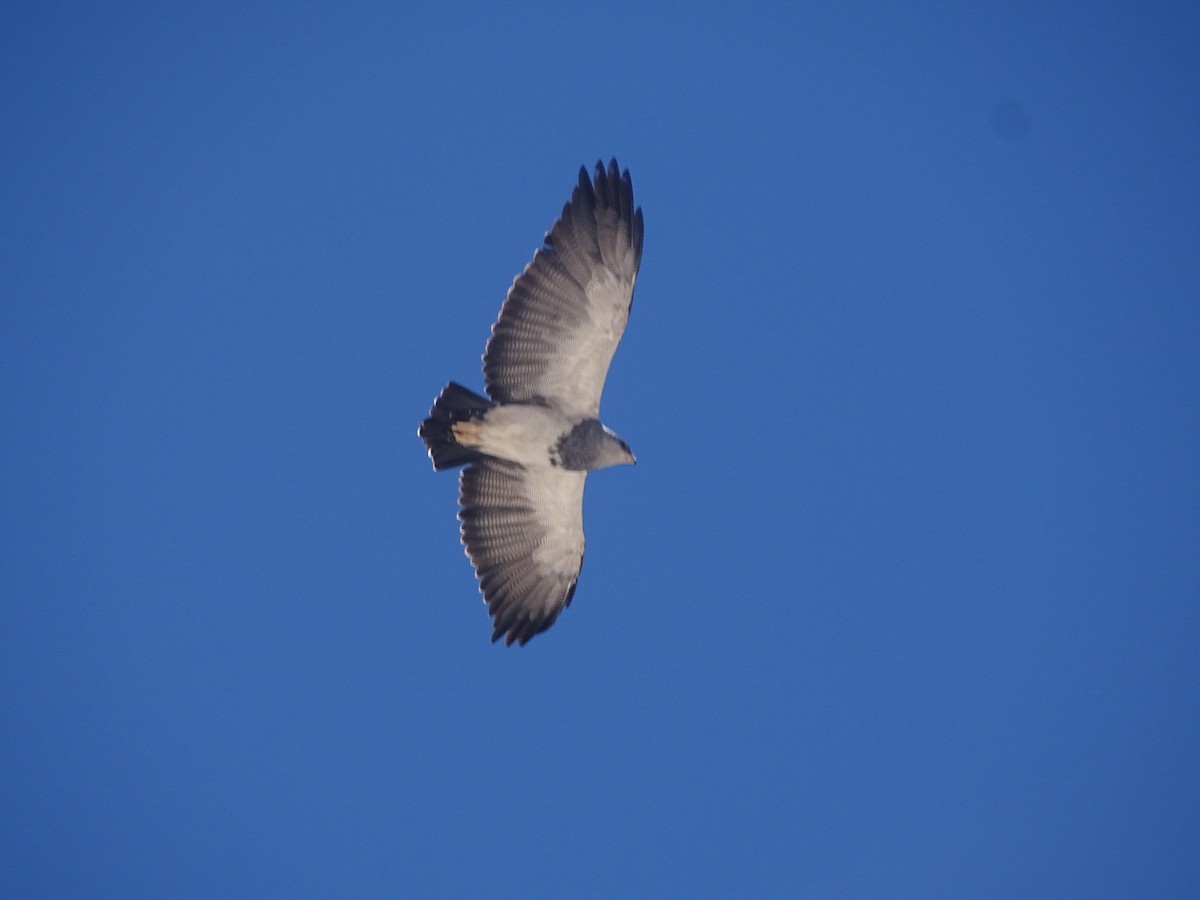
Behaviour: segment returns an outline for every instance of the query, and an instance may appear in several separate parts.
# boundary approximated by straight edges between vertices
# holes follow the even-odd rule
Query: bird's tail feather
[[[440,470],[473,462],[483,456],[477,450],[463,446],[456,441],[452,428],[455,423],[481,418],[486,411],[495,405],[489,400],[454,382],[450,382],[441,392],[435,401],[429,417],[422,422],[417,432],[424,442],[435,469]]]

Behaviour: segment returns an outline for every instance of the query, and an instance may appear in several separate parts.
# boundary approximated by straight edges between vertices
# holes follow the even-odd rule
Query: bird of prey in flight
[[[592,176],[581,167],[578,184],[534,257],[510,287],[482,356],[486,398],[452,381],[440,393],[418,430],[436,470],[465,465],[460,477],[460,533],[493,622],[492,640],[523,644],[552,625],[574,594],[584,555],[582,504],[587,471],[636,461],[626,444],[597,418],[607,370],[627,322],[643,247],[643,215],[634,205],[630,175],[612,160],[607,168],[599,161]]]

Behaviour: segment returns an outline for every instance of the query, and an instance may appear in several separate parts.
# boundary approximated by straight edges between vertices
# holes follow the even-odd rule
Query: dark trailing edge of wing
[[[454,423],[480,417],[494,405],[491,401],[454,382],[450,382],[437,397],[429,416],[419,425],[418,434],[424,442],[435,469],[440,470],[466,464],[482,458],[482,454],[473,449],[464,447],[457,443],[451,430]]]

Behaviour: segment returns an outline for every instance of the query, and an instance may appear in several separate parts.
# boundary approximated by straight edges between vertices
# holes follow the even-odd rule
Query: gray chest
[[[589,470],[604,465],[609,447],[614,438],[597,419],[585,419],[560,436],[555,444],[551,447],[550,456],[552,464],[570,470]]]

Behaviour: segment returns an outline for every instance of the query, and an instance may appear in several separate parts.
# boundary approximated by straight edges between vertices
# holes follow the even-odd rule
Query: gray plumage
[[[418,431],[437,470],[466,464],[460,479],[461,535],[493,620],[493,640],[523,643],[550,626],[573,597],[583,557],[582,497],[586,471],[635,461],[627,445],[598,420],[600,400],[608,368],[627,321],[643,245],[643,212],[634,207],[630,174],[619,170],[615,158],[607,168],[598,162],[592,178],[581,168],[578,186],[532,260],[511,286],[483,356],[486,399],[453,382],[445,387]]]
[[[597,419],[589,418],[580,421],[559,436],[550,454],[550,464],[569,470],[584,471],[627,462],[630,452],[626,444]]]

